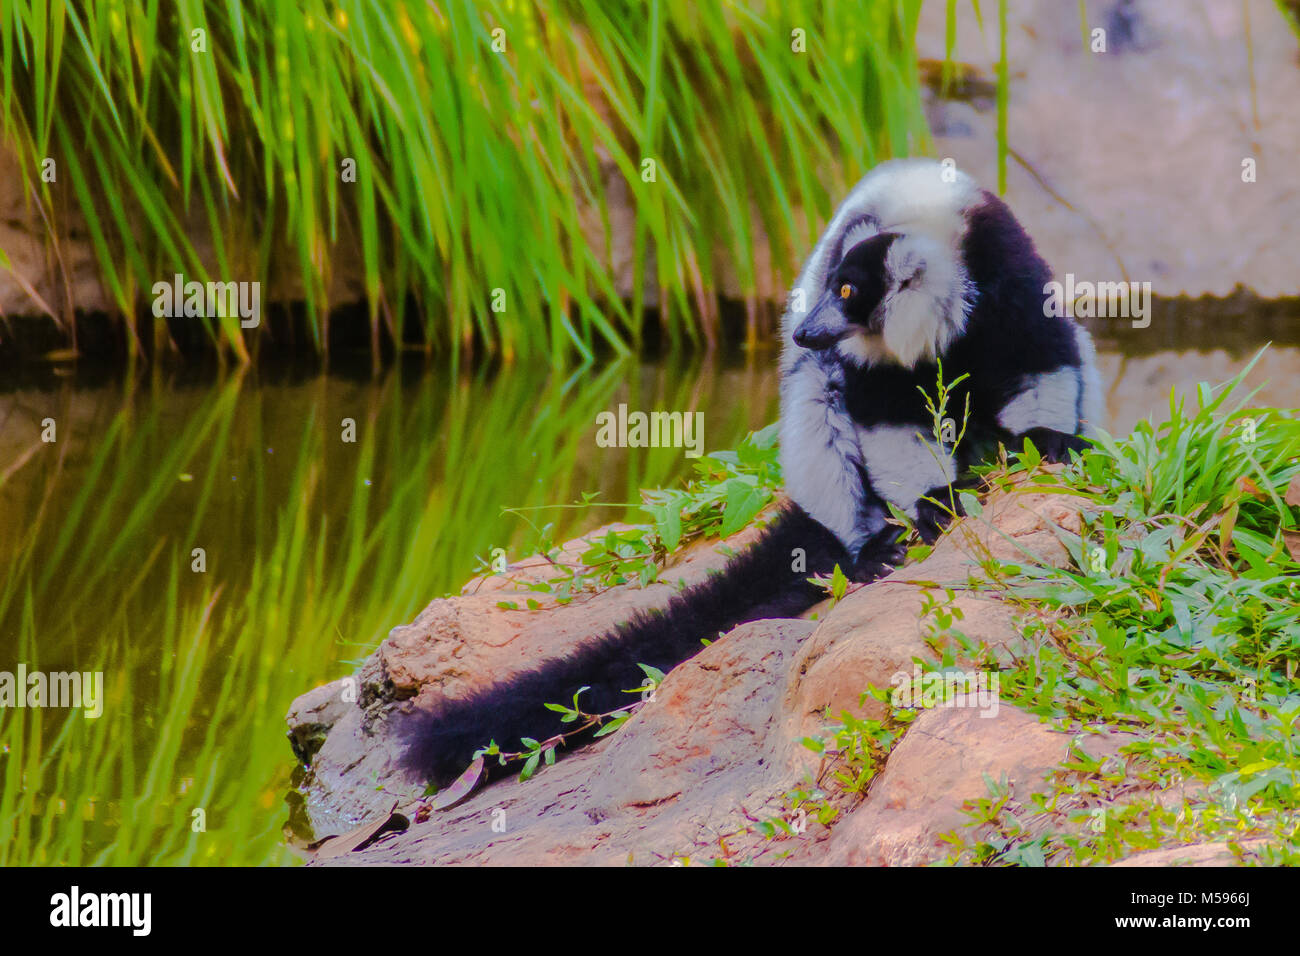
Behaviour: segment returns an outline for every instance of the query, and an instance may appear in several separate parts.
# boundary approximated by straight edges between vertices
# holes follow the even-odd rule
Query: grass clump
[[[1300,711],[1296,674],[1300,651],[1300,420],[1294,410],[1252,407],[1240,387],[1249,367],[1224,387],[1199,386],[1195,409],[1171,398],[1167,422],[1143,422],[1124,440],[1106,436],[1061,474],[1036,478],[1046,490],[1055,484],[1082,497],[1082,533],[1058,532],[1072,559],[1064,568],[1047,567],[1030,560],[994,568],[996,583],[1030,610],[1024,630],[1033,652],[1019,655],[1000,675],[1003,698],[1068,730],[1087,733],[1106,727],[1134,734],[1119,760],[1101,764],[1080,751],[1061,770],[1048,792],[1022,801],[994,780],[989,798],[971,804],[971,825],[953,836],[953,863],[1085,864],[1110,862],[1141,850],[1226,839],[1239,859],[1278,863],[1300,861],[1300,749],[1296,734]]]
[[[642,587],[656,580],[670,555],[689,542],[727,537],[745,528],[776,498],[781,482],[777,423],[747,434],[734,450],[722,450],[698,457],[693,463],[694,474],[678,488],[644,490],[640,505],[598,502],[590,492],[571,505],[533,507],[532,512],[609,507],[624,511],[638,508],[652,522],[609,529],[584,539],[585,548],[576,561],[570,560],[555,537],[556,523],[537,524],[520,509],[506,509],[526,520],[534,532],[520,553],[544,555],[556,573],[546,579],[523,584],[528,590],[553,596],[557,604],[568,604],[579,592],[606,589],[636,581]],[[480,556],[479,572],[510,575],[502,565]],[[498,606],[517,610],[518,601],[501,601]],[[527,601],[528,608],[537,609],[536,599]]]
[[[755,265],[764,240],[772,263],[797,264],[848,183],[880,159],[922,148],[927,141],[913,47],[920,0],[869,0],[865,4],[624,2],[286,0],[245,6],[198,0],[159,5],[130,0],[58,3],[13,0],[0,15],[0,101],[4,137],[17,152],[24,190],[39,209],[53,259],[84,228],[132,354],[168,333],[142,306],[159,280],[260,281],[305,302],[311,350],[327,348],[330,290],[346,279],[344,293],[367,303],[372,349],[385,341],[459,353],[469,348],[560,363],[604,345],[623,351],[638,343],[643,308],[658,305],[669,338],[714,341],[721,335],[714,297],[729,273],[748,302],[748,338],[758,333],[758,297],[786,285],[788,269]],[[212,343],[246,360],[250,354],[236,317],[204,320]],[[630,301],[615,286],[613,238],[630,232]],[[76,347],[74,302],[42,303]],[[53,183],[42,175],[46,158],[56,162]]]

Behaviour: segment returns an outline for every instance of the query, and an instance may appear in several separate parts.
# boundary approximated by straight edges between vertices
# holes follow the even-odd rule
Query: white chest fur
[[[863,496],[861,481],[862,456],[855,425],[845,411],[831,378],[836,370],[823,368],[809,355],[787,371],[782,380],[781,457],[786,489],[791,498],[815,519],[829,529],[852,551],[862,544],[855,523]]]

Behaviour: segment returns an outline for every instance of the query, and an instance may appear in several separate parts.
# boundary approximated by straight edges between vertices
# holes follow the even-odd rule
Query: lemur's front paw
[[[1069,462],[1071,450],[1080,454],[1090,446],[1088,440],[1080,435],[1070,434],[1046,428],[1032,428],[1021,437],[1030,439],[1044,461],[1052,463]]]
[[[916,504],[917,515],[915,526],[924,544],[933,544],[953,518],[964,515],[964,509],[952,486],[939,486],[928,491]]]

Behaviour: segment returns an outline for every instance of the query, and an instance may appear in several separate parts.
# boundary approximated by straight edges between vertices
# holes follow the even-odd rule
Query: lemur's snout
[[[851,327],[840,305],[840,300],[835,298],[829,290],[818,301],[792,334],[794,341],[798,346],[814,350],[823,350],[832,347],[852,331]]]
[[[801,347],[813,350],[822,350],[828,348],[837,341],[836,337],[815,332],[802,326],[793,335],[795,343]]]

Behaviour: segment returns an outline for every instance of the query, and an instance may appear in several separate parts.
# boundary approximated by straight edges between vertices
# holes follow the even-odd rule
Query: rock
[[[816,626],[810,621],[757,621],[737,628],[670,673],[651,702],[636,714],[615,734],[557,762],[524,783],[512,778],[478,792],[463,804],[380,841],[368,849],[328,861],[332,864],[595,864],[652,863],[666,858],[676,848],[714,839],[716,834],[735,827],[739,808],[768,799],[780,681],[797,643]]]
[[[681,801],[689,809],[686,815],[702,827],[716,812],[732,811],[740,799],[769,786],[765,768],[781,750],[776,733],[781,690],[790,660],[797,654],[800,644],[818,625],[805,620],[766,620],[739,626],[696,657],[674,669],[659,689],[652,705],[636,715],[633,733],[616,733],[605,755],[609,773],[591,779],[592,810],[606,818],[631,809]]]
[[[376,694],[405,700],[422,690],[442,697],[459,698],[534,665],[541,659],[568,653],[583,641],[596,637],[643,610],[663,607],[679,588],[701,582],[707,574],[724,566],[727,558],[713,547],[692,548],[678,564],[662,572],[659,581],[644,588],[626,587],[578,597],[571,604],[559,605],[553,595],[528,590],[528,585],[555,576],[555,565],[538,555],[510,567],[507,576],[488,576],[471,580],[457,597],[433,601],[412,624],[394,629],[380,647],[378,675],[384,686],[372,688]],[[564,545],[558,563],[578,565],[589,543],[617,526],[611,524]],[[760,532],[756,526],[730,538],[724,545],[734,550],[749,545]],[[518,609],[502,609],[501,603],[517,603]],[[538,601],[538,609],[529,609],[528,600]]]
[[[490,785],[452,809],[421,820],[411,804],[423,785],[400,768],[402,730],[413,711],[437,693],[464,693],[506,669],[527,667],[610,626],[633,607],[664,599],[675,590],[621,588],[590,598],[579,607],[503,612],[494,603],[511,594],[498,579],[477,579],[458,597],[436,601],[412,624],[396,630],[360,668],[361,703],[339,715],[318,689],[291,710],[313,744],[320,725],[334,721],[312,758],[305,802],[318,836],[346,831],[389,806],[394,795],[404,795],[413,826],[329,863],[642,863],[740,853],[776,860],[775,845],[756,838],[748,824],[782,813],[785,793],[800,783],[817,760],[797,739],[821,731],[824,711],[855,710],[869,682],[888,687],[895,673],[911,674],[914,658],[935,657],[926,639],[948,640],[921,627],[922,593],[951,585],[965,635],[1010,650],[1018,640],[1011,613],[992,592],[973,592],[982,556],[1014,556],[1025,546],[1058,561],[1064,552],[1048,525],[1078,528],[1072,498],[1042,494],[1029,487],[992,496],[981,519],[959,522],[925,560],[849,594],[819,620],[758,621],[737,628],[667,675],[655,698],[612,735],[541,770],[529,781],[506,780]],[[1065,746],[1026,715],[1002,715],[1016,733],[1006,745],[952,768],[947,794],[959,804],[984,768],[996,776],[1006,767],[1027,778]],[[932,831],[912,817],[896,817],[868,842],[859,823],[856,838],[842,837],[837,854],[876,861],[921,845]],[[969,717],[969,710],[926,714],[900,744],[903,766],[890,779],[902,780],[935,750],[907,741],[930,721]],[[714,548],[699,548],[665,576],[691,581],[725,560]],[[804,840],[784,861],[804,864],[820,859],[820,844]],[[1000,735],[1003,722],[981,721],[964,729],[970,754],[979,733]],[[515,566],[521,579],[546,572],[534,560]],[[1025,756],[1017,747],[1024,740],[1051,742]],[[931,827],[950,820],[938,814]]]
[[[292,749],[302,763],[310,763],[313,756],[320,748],[332,728],[352,709],[346,697],[356,701],[356,680],[349,678],[342,678],[308,692],[294,701],[285,717]]]
[[[324,696],[320,688],[294,702],[290,710],[292,739],[299,757],[310,756],[310,774],[303,788],[307,815],[320,835],[353,828],[380,807],[376,783],[383,780],[386,795],[405,794],[410,798],[424,790],[424,784],[401,765],[402,741],[415,709],[443,698],[460,698],[551,657],[569,653],[583,641],[595,639],[639,611],[664,607],[680,586],[691,586],[728,561],[718,546],[739,549],[751,543],[761,530],[754,526],[720,543],[689,548],[679,562],[661,572],[660,580],[644,588],[623,587],[581,596],[568,605],[559,605],[551,594],[528,590],[528,584],[554,575],[553,565],[538,555],[510,567],[506,575],[472,579],[459,596],[434,600],[411,624],[396,628],[365,661],[354,679],[359,689],[357,703],[329,710],[330,726],[322,741],[323,722],[312,717]],[[579,564],[588,542],[615,526],[608,526],[564,545],[560,562]],[[521,610],[499,608],[500,602],[515,602]],[[531,598],[540,604],[535,611],[526,606]]]
[[[1113,864],[1118,867],[1161,867],[1178,866],[1201,867],[1219,867],[1239,864],[1240,858],[1227,841],[1169,847],[1136,853]],[[1266,838],[1254,838],[1237,841],[1237,845],[1243,850],[1247,859],[1270,845],[1272,841]]]
[[[303,799],[301,808],[313,833],[317,838],[346,833],[375,815],[391,808],[395,796],[401,806],[410,803],[423,788],[423,782],[403,767],[404,748],[399,744],[404,715],[398,710],[377,722],[352,703],[329,731],[311,759],[309,772],[299,788]]]
[[[850,595],[834,608],[802,650],[791,672],[784,709],[790,716],[786,729],[790,741],[818,732],[827,706],[834,715],[846,710],[857,716],[878,719],[883,716],[883,705],[871,699],[863,706],[858,702],[867,684],[888,688],[900,672],[912,674],[914,657],[938,661],[938,655],[927,645],[922,610],[927,593],[942,600],[945,587],[955,589],[951,606],[963,616],[953,626],[968,638],[1013,650],[1020,645],[1011,610],[995,594],[970,590],[982,580],[981,559],[1022,560],[1027,551],[1046,563],[1060,563],[1066,551],[1048,527],[1049,523],[1077,533],[1080,520],[1069,496],[1028,492],[993,496],[986,506],[984,520],[963,519],[954,525],[925,560],[902,569]]]
[[[821,716],[829,706],[832,715],[847,710],[859,717],[883,718],[884,706],[870,699],[864,707],[858,701],[868,684],[883,688],[893,685],[895,674],[913,672],[913,657],[936,661],[938,657],[926,644],[921,622],[922,592],[910,581],[893,576],[853,594],[832,611],[801,651],[787,686],[785,709],[792,717],[787,730],[791,740],[818,733],[823,722]],[[1000,600],[962,595],[955,603],[965,616],[959,628],[972,639],[1004,640],[1012,629],[1011,612]]]
[[[867,799],[834,829],[821,862],[827,865],[918,866],[948,857],[948,847],[938,838],[968,822],[961,809],[966,801],[989,797],[985,775],[1006,783],[1017,798],[1024,801],[1030,793],[1047,789],[1046,780],[1067,754],[1076,735],[1054,731],[1030,715],[1005,703],[990,713],[982,712],[972,698],[960,697],[952,706],[926,711],[919,716],[890,755],[884,772],[873,784]],[[1080,745],[1095,758],[1109,757],[1134,738],[1111,734],[1079,736]]]

